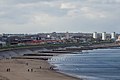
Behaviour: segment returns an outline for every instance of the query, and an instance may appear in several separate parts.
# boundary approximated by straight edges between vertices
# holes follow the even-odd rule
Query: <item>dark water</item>
[[[86,80],[120,80],[120,48],[116,48],[112,49],[105,49],[91,50],[83,52],[83,54],[79,53],[81,54],[69,54],[61,55],[54,57],[50,60],[50,63],[55,65],[56,67],[57,65],[56,69],[57,69],[61,72],[68,73],[66,74],[71,74],[75,76],[84,78]]]

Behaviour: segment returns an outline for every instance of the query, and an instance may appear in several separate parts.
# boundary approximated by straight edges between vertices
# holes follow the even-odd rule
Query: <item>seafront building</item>
[[[102,40],[106,40],[106,32],[103,32],[102,35]]]
[[[93,34],[93,38],[96,39],[98,38],[98,36],[97,32],[94,32]]]
[[[114,32],[112,33],[111,34],[111,39],[115,40],[116,38],[116,33]]]

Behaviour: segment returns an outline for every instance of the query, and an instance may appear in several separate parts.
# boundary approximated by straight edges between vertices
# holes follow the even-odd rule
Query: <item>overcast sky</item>
[[[0,33],[29,33],[48,32],[67,32],[65,31],[72,32],[105,32],[103,31],[110,32],[119,32],[120,30],[120,0],[0,0]]]

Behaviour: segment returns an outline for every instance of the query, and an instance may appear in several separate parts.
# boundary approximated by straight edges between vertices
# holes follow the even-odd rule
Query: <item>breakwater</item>
[[[52,56],[56,56],[60,54],[71,54],[69,53],[73,54],[71,53],[75,52],[79,51],[77,52],[82,52],[82,50],[89,50],[98,49],[107,48],[116,47],[120,47],[120,46],[119,44],[111,43],[109,44],[104,44],[94,45],[86,46],[72,47],[63,47],[61,48],[60,46],[54,47],[56,46],[52,47],[54,46],[49,47],[51,46],[47,47],[35,47],[31,48],[33,47],[28,48],[24,48],[23,50],[23,48],[19,48],[5,49],[0,51],[0,59],[7,58],[22,58],[19,56],[24,56],[24,58],[29,58],[27,59],[31,58],[26,56],[32,56],[32,58],[34,57],[36,59],[44,59],[46,60],[52,57]],[[47,50],[42,50],[46,48],[47,48]],[[35,56],[39,56],[40,57],[35,57]]]

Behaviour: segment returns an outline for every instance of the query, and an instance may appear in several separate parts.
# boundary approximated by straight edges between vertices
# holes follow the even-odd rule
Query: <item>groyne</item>
[[[55,47],[50,47],[52,48],[48,47],[50,48],[46,50],[42,50],[46,48],[47,47],[42,48],[44,47],[40,48],[37,47],[36,49],[35,47],[31,48],[25,48],[23,49],[19,48],[15,49],[17,48],[13,49],[15,48],[11,49],[1,50],[0,53],[0,59],[7,58],[14,58],[12,57],[16,58],[15,57],[21,58],[19,57],[24,56],[24,59],[26,57],[27,58],[31,58],[26,56],[32,56],[33,58],[33,56],[39,56],[40,58],[39,59],[44,59],[45,58],[45,60],[49,59],[50,56],[55,56],[61,54],[69,54],[75,52],[82,52],[82,50],[89,50],[96,49],[109,48],[116,47],[120,47],[120,45],[118,44],[112,43],[110,44],[104,44],[94,45],[86,46],[72,47],[66,47],[62,48],[58,47],[58,46],[54,48]],[[48,58],[46,57],[44,57],[44,56],[48,56]],[[38,58],[35,57],[34,58],[38,59],[39,58],[37,57]],[[43,56],[43,58],[41,57]]]

